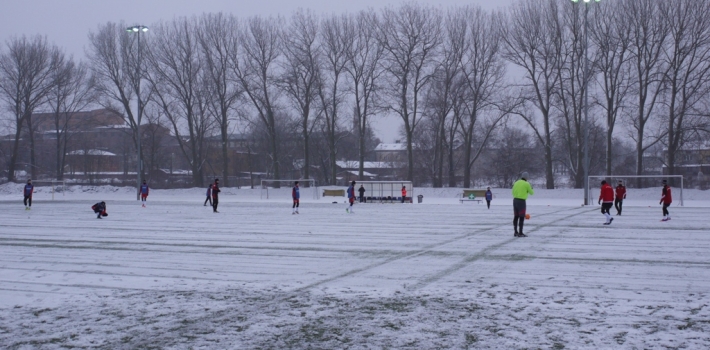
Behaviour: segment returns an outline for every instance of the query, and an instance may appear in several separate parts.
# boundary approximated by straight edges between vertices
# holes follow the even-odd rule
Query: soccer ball
[[[526,214],[525,217],[526,220],[529,220],[531,218],[530,214]]]

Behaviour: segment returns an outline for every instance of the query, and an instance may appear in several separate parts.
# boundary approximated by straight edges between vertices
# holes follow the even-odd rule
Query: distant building
[[[396,143],[381,143],[376,146],[374,150],[375,155],[378,162],[407,162],[407,147],[406,143],[401,143],[400,141],[396,141]]]

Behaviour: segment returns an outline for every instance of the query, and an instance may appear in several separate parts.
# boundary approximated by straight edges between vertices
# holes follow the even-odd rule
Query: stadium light
[[[584,62],[583,69],[584,91],[583,103],[584,123],[583,147],[584,157],[583,171],[584,173],[584,205],[589,205],[589,155],[588,138],[589,133],[588,110],[588,83],[589,79],[588,72],[588,47],[589,49],[588,40],[588,7],[585,6],[584,11]],[[591,0],[583,0],[585,4],[593,2]],[[571,0],[573,3],[578,4],[580,0]],[[601,0],[593,0],[597,3],[601,2]]]
[[[143,25],[137,25],[126,28],[127,32],[132,33],[137,33],[138,47],[137,57],[136,74],[138,79],[137,90],[137,121],[136,125],[137,133],[136,137],[137,145],[137,199],[140,200],[141,174],[142,165],[141,150],[141,134],[140,130],[142,115],[140,88],[140,82],[141,46],[141,33],[145,33],[148,31],[148,27]]]

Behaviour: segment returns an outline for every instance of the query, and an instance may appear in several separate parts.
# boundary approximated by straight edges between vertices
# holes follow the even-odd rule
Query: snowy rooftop
[[[83,155],[88,154],[86,155],[101,156],[116,156],[116,154],[107,151],[92,149],[88,150],[78,150],[72,151],[67,153],[67,155]]]
[[[366,169],[384,169],[399,168],[404,165],[397,162],[379,162],[365,161],[362,166]],[[346,169],[359,169],[359,161],[336,161],[336,165],[341,168]]]
[[[407,149],[407,147],[406,143],[381,143],[376,146],[374,150],[377,151],[403,151]]]
[[[685,189],[686,207],[671,206],[672,221],[660,222],[659,189],[629,190],[622,216],[615,216],[612,226],[604,226],[598,206],[581,207],[582,190],[538,190],[528,200],[527,238],[513,238],[510,189],[493,189],[493,205],[457,202],[463,189],[415,188],[423,197],[423,204],[355,204],[353,215],[345,213],[343,198],[312,199],[312,188],[301,187],[300,215],[292,214],[291,188],[269,190],[270,200],[260,200],[260,190],[224,188],[220,194],[219,214],[202,205],[206,189],[151,190],[145,209],[137,200],[135,188],[73,186],[51,198],[49,187],[37,186],[31,211],[21,204],[22,184],[0,184],[0,344],[11,349],[60,348],[351,349],[513,349],[530,348],[559,349],[710,348],[710,239],[706,221],[710,192]],[[106,200],[108,216],[98,221],[89,206]]]

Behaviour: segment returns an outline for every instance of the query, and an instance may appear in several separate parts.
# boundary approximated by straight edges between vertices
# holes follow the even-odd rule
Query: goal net
[[[32,180],[32,184],[34,185],[34,193],[46,193],[51,194],[51,199],[54,200],[55,198],[55,194],[58,195],[61,193],[62,197],[66,189],[66,185],[64,180]]]
[[[386,203],[402,202],[402,187],[404,186],[406,190],[406,197],[405,202],[409,203],[413,203],[414,193],[413,186],[411,181],[356,181],[355,192],[356,198],[360,199],[360,194],[359,190],[361,185],[365,189],[364,196],[365,202]]]
[[[311,198],[315,200],[319,199],[318,189],[316,185],[316,181],[313,179],[289,179],[285,180],[267,179],[262,179],[260,189],[260,199],[281,198],[291,198],[291,191],[297,180],[299,183],[300,190],[299,190],[301,198]]]
[[[684,179],[682,175],[614,175],[608,176],[602,175],[588,176],[588,185],[589,183],[587,203],[596,204],[600,193],[601,181],[606,180],[614,189],[620,181],[628,189],[648,189],[653,188],[658,189],[658,195],[657,199],[660,199],[660,190],[662,187],[662,181],[666,180],[668,184],[672,189],[673,198],[679,200],[680,206],[684,206],[683,199]]]

